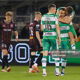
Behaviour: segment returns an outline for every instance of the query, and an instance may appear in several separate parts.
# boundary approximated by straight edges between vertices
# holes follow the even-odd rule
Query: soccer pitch
[[[40,73],[28,73],[29,67],[27,66],[13,66],[10,68],[12,68],[11,72],[0,72],[0,80],[80,80],[80,66],[67,66],[67,67],[65,71],[65,75],[63,76],[55,76],[54,71],[55,67],[53,66],[47,66],[47,76],[46,77],[42,76],[42,69],[43,68],[39,67]],[[1,70],[1,66],[0,68]]]

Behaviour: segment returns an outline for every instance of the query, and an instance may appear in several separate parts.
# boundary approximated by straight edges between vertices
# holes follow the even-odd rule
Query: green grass
[[[40,66],[39,68],[41,72],[39,73],[35,73],[31,74],[33,73],[28,73],[29,67],[28,69],[28,65],[27,67],[25,66],[12,66],[11,69],[12,67],[12,71],[10,72],[5,72],[7,73],[0,72],[0,80],[80,80],[80,67],[78,66],[67,66],[66,70],[65,71],[65,75],[63,76],[58,76],[60,77],[55,76],[54,71],[55,67],[53,66],[48,66],[47,69],[47,76],[45,77],[42,76],[42,69]],[[0,68],[1,70],[1,66]]]

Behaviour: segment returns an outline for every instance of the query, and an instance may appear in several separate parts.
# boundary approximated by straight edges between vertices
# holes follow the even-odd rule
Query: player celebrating
[[[69,42],[70,44],[69,39],[69,35],[68,34],[70,29],[70,25],[65,23],[59,22],[60,29],[61,37],[61,45],[60,43],[61,48],[59,49],[64,50],[68,50],[69,48]],[[62,67],[61,71],[61,75],[64,75],[64,71],[66,66],[66,54],[65,57],[61,57],[63,58],[63,60],[61,64]],[[66,14],[66,9],[64,8],[62,8],[60,9],[59,18],[64,18]]]
[[[40,53],[40,56],[38,58],[37,62],[34,64],[34,61],[36,56],[36,51],[42,51],[42,43],[40,37],[39,31],[40,31],[40,20],[41,20],[41,17],[42,16],[40,12],[35,12],[35,18],[34,21],[30,24],[29,31],[30,31],[30,41],[29,40],[30,48],[31,48],[31,58],[30,58],[31,60],[30,60],[30,65],[29,65],[29,73],[34,73],[36,69],[37,72],[39,72],[39,70],[37,66],[40,61],[39,61],[40,57],[42,57],[42,52]],[[34,68],[35,70],[33,70]],[[34,65],[33,64],[34,64]]]
[[[14,31],[16,37],[16,41],[18,41],[18,31],[17,33],[15,25],[12,21],[13,12],[10,11],[6,12],[5,16],[5,20],[1,21],[0,26],[1,31],[2,29],[2,50],[3,54],[2,65],[2,70],[0,71],[5,72],[6,72],[5,68],[4,70],[5,66],[7,66],[7,72],[8,72],[12,69],[9,67],[8,58],[9,47],[11,42],[11,32]]]
[[[72,49],[75,50],[76,49],[75,45],[75,41],[76,40],[77,42],[77,35],[74,29],[72,22],[73,14],[71,13],[74,13],[73,8],[71,6],[67,6],[69,7],[65,8],[66,10],[66,14],[64,18],[59,18],[59,21],[67,24],[70,24],[70,29],[69,33],[68,33],[70,38],[71,44]],[[74,40],[74,36],[76,36],[75,37],[75,40]],[[73,34],[75,35],[73,36]]]
[[[42,61],[43,75],[44,76],[48,75],[47,74],[46,72],[46,68],[47,58],[48,52],[50,49],[51,46],[52,50],[56,50],[57,49],[56,40],[57,39],[58,39],[58,43],[59,45],[61,40],[60,37],[60,31],[57,17],[55,13],[56,13],[56,5],[54,4],[52,4],[48,6],[48,13],[43,15],[41,21],[41,28],[43,31],[43,52],[44,50]],[[56,71],[59,73],[59,70]],[[58,61],[58,59],[55,60]],[[59,65],[57,64],[56,64],[57,66]]]
[[[60,49],[63,50],[68,50],[69,48],[69,44],[72,40],[71,39],[69,43],[69,32],[72,32],[76,37],[76,35],[75,31],[72,25],[70,24],[68,24],[63,21],[64,22],[59,22],[60,29],[61,35],[61,45],[60,43],[61,47]],[[65,8],[61,8],[59,14],[59,21],[62,19],[64,19],[66,15],[66,9]],[[62,66],[61,75],[64,75],[64,71],[66,66],[66,57],[64,57],[62,62]],[[73,46],[72,49],[74,49]],[[72,35],[71,33],[70,35]]]

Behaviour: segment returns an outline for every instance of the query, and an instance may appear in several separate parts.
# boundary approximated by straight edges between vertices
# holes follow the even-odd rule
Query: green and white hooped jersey
[[[61,35],[61,40],[64,41],[69,40],[69,36],[68,33],[70,29],[70,25],[68,24],[64,24],[66,23],[59,22],[60,31]]]
[[[56,40],[57,33],[56,28],[56,24],[58,24],[58,20],[56,14],[50,14],[46,13],[48,14],[43,15],[41,21],[41,23],[43,27],[43,39],[50,38],[55,38]]]

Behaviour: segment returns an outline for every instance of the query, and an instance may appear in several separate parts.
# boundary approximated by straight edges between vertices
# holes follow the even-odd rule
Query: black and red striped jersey
[[[36,31],[40,31],[40,23],[37,21],[33,21],[31,24],[30,22],[29,33],[30,38],[29,39],[37,38],[36,37]]]
[[[11,39],[12,31],[16,31],[16,29],[15,25],[12,21],[9,23],[5,22],[5,20],[4,20],[0,22],[0,27],[2,34],[2,41],[3,43],[7,43],[11,41]]]
[[[32,45],[36,45],[36,43],[40,43],[39,42],[36,36],[36,31],[40,31],[40,22],[36,21],[34,21],[30,24],[29,29],[29,44]]]

